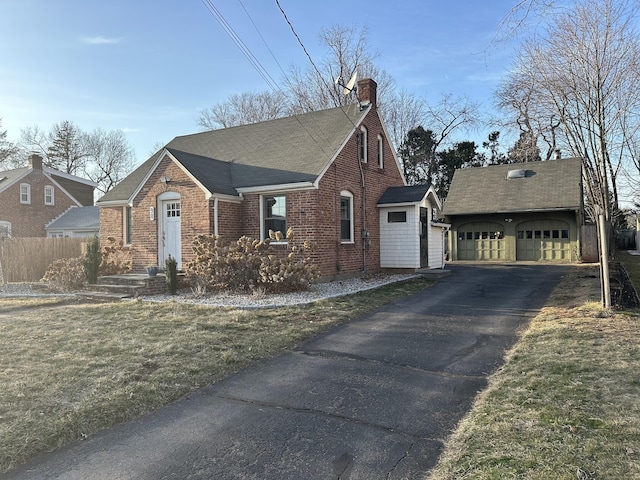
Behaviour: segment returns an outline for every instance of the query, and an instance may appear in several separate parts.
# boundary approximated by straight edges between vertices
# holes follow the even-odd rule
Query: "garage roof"
[[[469,168],[456,170],[444,206],[445,216],[460,215],[537,211],[580,210],[582,203],[582,174],[580,158],[568,158],[547,161]]]

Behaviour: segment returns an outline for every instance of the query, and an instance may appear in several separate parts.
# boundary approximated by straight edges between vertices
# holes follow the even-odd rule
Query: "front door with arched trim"
[[[176,260],[179,268],[181,268],[181,206],[180,195],[168,192],[159,196],[160,223],[159,221],[158,243],[159,265],[162,269],[165,264],[165,260],[170,256]]]

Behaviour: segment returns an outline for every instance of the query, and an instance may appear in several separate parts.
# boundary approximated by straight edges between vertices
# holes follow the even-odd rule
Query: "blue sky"
[[[69,119],[86,132],[98,127],[108,130],[123,129],[136,153],[137,164],[147,159],[155,145],[167,143],[175,136],[200,131],[196,121],[201,110],[238,92],[268,90],[267,85],[200,0],[0,0],[0,118],[10,140],[18,140],[21,128],[36,125],[47,132],[54,123]],[[315,62],[325,56],[317,38],[321,28],[336,24],[368,27],[370,48],[379,55],[376,63],[394,78],[398,87],[434,102],[445,92],[479,101],[486,112],[491,109],[491,96],[500,77],[507,71],[512,50],[507,43],[488,49],[499,24],[514,2],[466,0],[447,2],[428,0],[350,2],[331,0],[279,0],[281,5]],[[308,61],[274,0],[211,0],[214,5],[273,78],[278,80],[294,64],[306,70]],[[254,22],[267,44],[268,50],[254,26]],[[483,140],[489,131],[479,133]]]

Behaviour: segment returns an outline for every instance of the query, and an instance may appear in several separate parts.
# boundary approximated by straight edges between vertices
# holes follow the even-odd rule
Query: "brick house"
[[[376,105],[376,83],[369,78],[358,82],[360,103],[258,123],[176,137],[98,201],[102,238],[113,237],[131,246],[133,272],[142,272],[148,264],[163,265],[169,254],[182,266],[192,258],[191,242],[196,234],[213,234],[228,243],[244,235],[260,239],[268,237],[269,230],[285,232],[292,227],[297,238],[311,242],[316,247],[313,258],[325,278],[354,273],[380,270],[380,217],[377,202],[389,187],[405,186],[403,174]],[[287,243],[274,245],[285,253]]]
[[[0,203],[4,207],[0,215],[0,237],[47,237],[45,226],[72,207],[93,206],[93,197],[96,184],[86,179],[61,172],[43,165],[42,157],[34,154],[28,157],[28,166],[21,168],[0,172]]]

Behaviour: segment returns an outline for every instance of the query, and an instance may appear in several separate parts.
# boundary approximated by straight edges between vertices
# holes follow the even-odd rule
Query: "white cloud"
[[[82,42],[87,44],[94,45],[117,44],[122,40],[118,38],[112,38],[101,36],[94,36],[92,37],[83,37]]]

